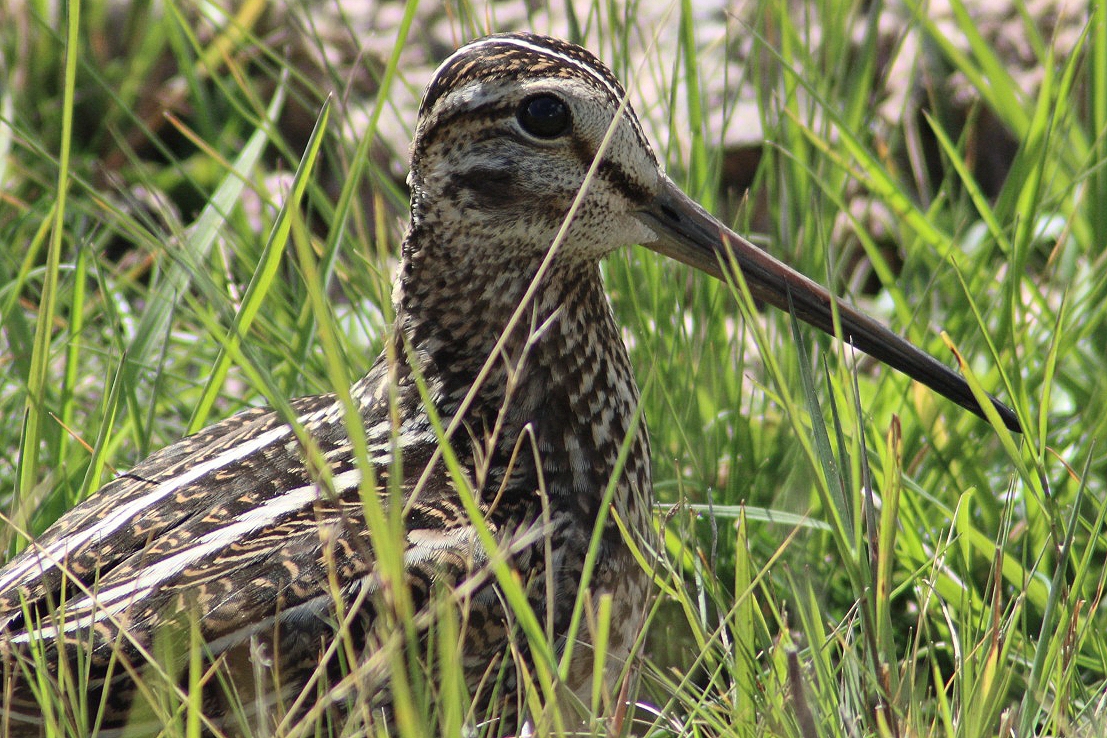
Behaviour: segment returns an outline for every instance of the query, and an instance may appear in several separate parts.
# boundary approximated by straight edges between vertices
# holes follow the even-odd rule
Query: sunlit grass
[[[1038,82],[1030,95],[958,3],[948,24],[909,2],[901,44],[923,43],[936,66],[910,69],[917,82],[900,121],[889,125],[880,94],[893,82],[876,14],[893,11],[845,2],[802,6],[764,0],[723,38],[705,34],[690,3],[673,5],[661,30],[673,44],[650,47],[659,29],[633,9],[578,5],[558,29],[584,41],[622,76],[674,180],[783,258],[953,365],[955,346],[974,382],[1016,407],[1026,433],[1014,438],[825,337],[748,303],[741,291],[637,249],[610,259],[605,268],[613,304],[630,342],[653,446],[655,482],[667,535],[650,637],[644,647],[640,697],[660,708],[658,735],[1094,735],[1102,732],[1107,645],[1102,610],[1106,458],[1097,441],[1107,433],[1107,13],[1099,6],[1074,46],[1061,47],[1022,19]],[[391,314],[389,287],[406,199],[397,159],[352,122],[376,130],[419,85],[397,55],[359,62],[383,94],[358,107],[351,72],[332,65],[313,75],[290,59],[284,36],[265,24],[264,3],[247,3],[227,17],[207,5],[137,3],[118,11],[89,0],[54,24],[45,4],[29,3],[0,35],[0,409],[0,502],[7,519],[0,542],[11,555],[111,476],[186,433],[253,404],[286,409],[291,396],[346,389],[381,350]],[[732,88],[747,82],[756,96],[766,143],[750,198],[732,203],[721,186],[723,134],[718,123],[749,126],[710,94],[721,48],[752,50]],[[390,671],[408,711],[399,733],[454,732],[472,716],[455,670],[428,681],[400,639]],[[168,679],[150,686],[150,705],[175,735],[196,735],[203,721]],[[497,28],[505,8],[468,3],[451,11],[449,45]],[[979,179],[994,118],[1016,143],[1002,184]],[[436,640],[445,665],[461,625],[444,605]],[[418,45],[415,2],[382,33]],[[943,82],[955,73],[979,101],[965,112]],[[325,32],[302,23],[282,30],[325,46]],[[44,697],[44,716],[60,725],[65,702]],[[552,699],[549,674],[534,674],[532,695]],[[872,271],[862,292],[851,279],[858,259]],[[314,726],[282,721],[285,735],[314,735]],[[69,675],[72,704],[80,703],[79,675]],[[358,674],[342,685],[357,704]],[[192,667],[185,684],[214,677]]]

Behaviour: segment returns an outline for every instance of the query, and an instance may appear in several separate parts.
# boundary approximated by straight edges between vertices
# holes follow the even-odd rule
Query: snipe
[[[244,721],[279,721],[284,713],[370,721],[390,713],[398,632],[433,633],[443,599],[457,605],[464,678],[483,714],[518,715],[516,686],[535,675],[535,655],[492,565],[505,563],[558,653],[563,651],[578,593],[593,611],[578,632],[566,687],[588,702],[593,671],[589,628],[602,596],[611,597],[605,685],[611,695],[642,624],[650,580],[617,525],[623,523],[646,552],[652,549],[650,454],[630,362],[604,293],[598,262],[607,254],[637,242],[719,277],[736,265],[755,296],[829,332],[833,299],[828,292],[752,246],[706,213],[666,179],[615,77],[587,51],[562,41],[522,33],[473,41],[443,62],[425,93],[411,153],[411,218],[394,293],[396,320],[389,348],[352,389],[362,430],[348,434],[343,407],[331,394],[292,401],[303,435],[267,409],[248,410],[154,454],[69,512],[0,572],[0,639],[7,703],[0,724],[11,735],[37,734],[48,702],[58,723],[134,732],[165,719],[164,707],[136,686],[136,676],[190,689],[188,654],[199,646],[207,669],[201,696],[205,730],[236,733]],[[968,386],[945,366],[843,303],[835,305],[847,341],[980,414]],[[366,520],[367,497],[402,522],[402,574],[380,565],[381,542]],[[446,426],[462,478],[448,472],[432,417]],[[586,555],[598,525],[596,567],[585,572]],[[1003,421],[1017,429],[1014,413],[995,401]],[[464,488],[471,489],[478,517],[466,510]],[[52,673],[33,677],[35,663],[54,664]]]

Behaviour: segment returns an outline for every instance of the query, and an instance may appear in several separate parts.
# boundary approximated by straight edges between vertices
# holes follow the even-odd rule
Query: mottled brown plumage
[[[579,590],[592,608],[606,595],[614,606],[604,680],[607,697],[615,694],[649,602],[649,572],[635,562],[617,521],[646,552],[654,546],[649,450],[630,362],[604,293],[598,261],[620,247],[640,242],[720,276],[719,255],[736,257],[754,293],[828,329],[830,295],[759,253],[686,200],[664,175],[613,75],[584,49],[556,40],[520,34],[481,39],[458,51],[439,68],[425,95],[411,153],[411,219],[394,294],[397,321],[388,349],[352,389],[359,431],[350,434],[341,403],[331,395],[293,400],[299,431],[268,410],[249,410],[156,453],[69,512],[0,573],[0,647],[8,702],[0,723],[11,735],[37,735],[42,714],[28,677],[31,647],[44,648],[47,660],[88,667],[74,691],[56,671],[44,682],[67,706],[63,724],[92,724],[131,734],[167,718],[135,691],[135,672],[187,690],[187,644],[199,642],[219,673],[202,691],[206,730],[235,734],[247,723],[278,724],[286,714],[365,723],[389,719],[390,679],[406,633],[435,633],[443,597],[463,615],[459,649],[479,720],[500,715],[507,731],[519,712],[516,689],[534,670],[534,659],[490,567],[494,559],[506,560],[557,651],[562,651]],[[847,338],[980,412],[961,382],[941,365],[845,306],[838,305]],[[396,581],[377,559],[387,542],[374,538],[364,514],[367,497],[378,501],[402,524],[403,581]],[[565,686],[588,702],[593,674],[588,627],[583,627]],[[481,515],[479,524],[466,512],[458,481],[446,470],[432,416],[440,419]],[[589,579],[583,566],[597,524],[600,549]],[[228,708],[228,683],[248,710],[239,716]],[[71,700],[88,689],[88,713]],[[494,550],[482,543],[480,526],[491,532]]]

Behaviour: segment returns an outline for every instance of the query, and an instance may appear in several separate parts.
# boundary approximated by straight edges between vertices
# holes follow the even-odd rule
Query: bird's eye
[[[570,113],[567,105],[558,97],[548,94],[540,94],[525,99],[521,104],[517,112],[517,119],[524,130],[535,137],[545,139],[552,139],[562,135],[570,128]]]

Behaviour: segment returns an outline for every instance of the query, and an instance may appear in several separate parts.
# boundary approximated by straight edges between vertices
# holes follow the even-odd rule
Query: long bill
[[[827,289],[776,259],[726,227],[666,178],[659,194],[636,216],[654,231],[658,239],[644,246],[725,281],[724,264],[737,265],[753,297],[785,311],[831,335],[836,334],[832,309],[836,309],[844,340],[858,349],[931,388],[959,405],[983,418],[984,413],[965,380],[945,365],[871,318],[833,296]],[[1008,429],[1021,433],[1021,426],[1013,410],[989,394],[992,404]]]

